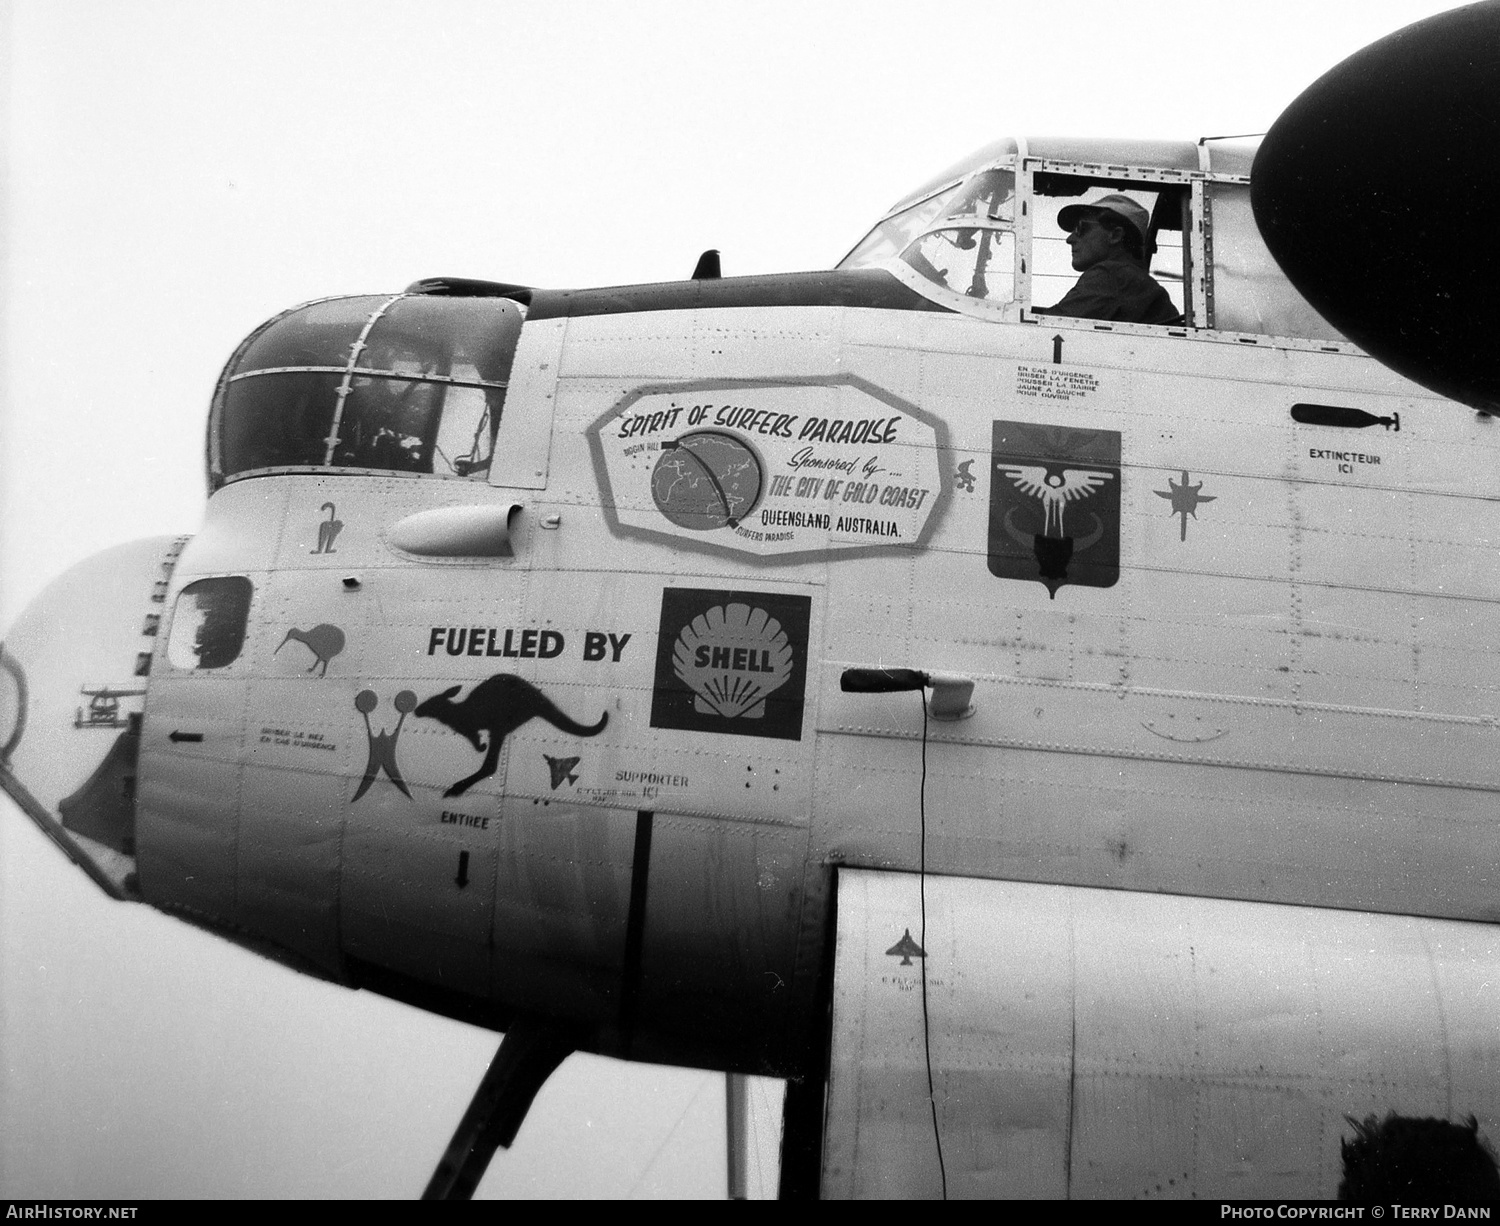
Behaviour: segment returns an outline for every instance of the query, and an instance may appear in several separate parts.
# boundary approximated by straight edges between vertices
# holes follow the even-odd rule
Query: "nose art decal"
[[[1039,581],[1047,587],[1051,599],[1064,584],[1110,588],[1118,581],[1121,501],[1120,436],[1119,432],[996,420],[993,424],[991,495],[988,542],[988,567],[995,577]]]
[[[343,651],[346,641],[344,632],[338,627],[330,624],[319,624],[306,631],[295,628],[290,629],[273,655],[279,653],[288,642],[296,641],[304,645],[315,657],[313,664],[306,671],[311,672],[321,666],[320,676],[326,676],[328,663]]]
[[[912,957],[925,958],[926,952],[912,937],[908,927],[899,941],[886,951],[887,956],[901,956],[900,966],[912,965]]]
[[[107,685],[93,689],[86,685],[80,688],[80,695],[89,699],[87,711],[81,706],[76,709],[74,725],[75,729],[113,729],[127,727],[129,720],[121,715],[119,699],[145,695],[145,689],[125,688],[115,688]]]
[[[706,589],[668,588],[663,593],[650,726],[800,741],[807,667],[810,598],[796,594]]]
[[[328,518],[318,525],[317,546],[309,552],[313,554],[330,554],[335,552],[334,542],[344,527],[343,522],[335,518],[336,514],[335,503],[325,502],[319,510],[327,512]]]
[[[356,694],[355,706],[364,718],[369,746],[368,759],[363,778],[352,800],[357,802],[369,789],[382,769],[394,785],[410,799],[410,792],[401,774],[396,757],[396,746],[405,717],[416,708],[417,702],[415,694],[409,690],[402,690],[395,697],[393,704],[400,715],[394,730],[375,733],[370,725],[369,716],[378,706],[379,699],[373,690],[365,689]]]
[[[578,778],[575,769],[582,758],[576,757],[558,758],[544,754],[543,756],[548,765],[551,777],[551,787],[554,791],[564,782],[576,785]]]
[[[1182,470],[1180,484],[1174,482],[1168,477],[1168,491],[1154,490],[1155,495],[1171,501],[1171,509],[1170,513],[1181,517],[1181,542],[1186,540],[1187,520],[1190,515],[1196,520],[1199,505],[1217,500],[1215,496],[1201,494],[1204,483],[1190,484],[1188,470]]]
[[[476,772],[456,782],[445,791],[445,797],[458,797],[474,784],[494,774],[498,765],[500,748],[506,736],[534,717],[541,717],[559,729],[577,736],[592,737],[602,731],[608,722],[608,711],[604,712],[596,724],[584,725],[572,720],[538,689],[523,679],[509,674],[498,674],[480,682],[462,701],[453,701],[462,686],[455,685],[423,702],[414,708],[417,717],[434,719],[467,738],[476,750],[487,754]],[[487,735],[487,746],[480,733]]]

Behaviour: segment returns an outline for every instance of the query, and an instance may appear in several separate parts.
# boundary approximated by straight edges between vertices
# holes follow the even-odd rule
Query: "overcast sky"
[[[203,519],[203,427],[214,380],[235,343],[270,314],[314,296],[395,290],[422,276],[452,274],[555,287],[685,278],[703,248],[720,247],[726,275],[831,266],[896,198],[972,149],[1008,134],[1187,138],[1263,131],[1303,87],[1363,44],[1451,5],[1406,1],[980,3],[956,8],[885,3],[525,2],[149,3],[126,0],[0,0],[4,191],[0,220],[0,628],[66,566],[108,545],[147,535],[193,533]],[[495,1036],[372,997],[309,981],[143,907],[109,903],[0,798],[0,1196],[416,1196],[494,1051]],[[717,1077],[574,1057],[544,1090],[514,1149],[497,1157],[480,1195],[721,1195],[723,1090]]]

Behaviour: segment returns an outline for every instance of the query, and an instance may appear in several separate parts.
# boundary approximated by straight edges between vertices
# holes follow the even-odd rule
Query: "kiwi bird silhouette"
[[[319,624],[306,631],[295,628],[291,629],[273,654],[277,654],[286,643],[294,640],[303,644],[314,653],[316,660],[306,671],[310,672],[321,666],[320,676],[326,676],[328,663],[344,649],[346,640],[344,632],[332,624]]]
[[[455,783],[444,792],[445,797],[458,797],[475,783],[494,774],[497,767],[500,748],[506,735],[535,717],[541,717],[561,730],[578,736],[591,737],[602,731],[608,722],[608,711],[604,712],[596,724],[585,725],[571,719],[537,688],[520,677],[507,674],[497,674],[481,682],[460,702],[453,699],[463,686],[455,685],[415,707],[415,716],[437,720],[468,739],[476,750],[485,752],[485,759],[475,773]],[[481,731],[487,735],[488,745],[480,737]]]

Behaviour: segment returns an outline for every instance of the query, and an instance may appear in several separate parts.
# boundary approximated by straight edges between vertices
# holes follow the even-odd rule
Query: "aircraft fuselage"
[[[822,950],[830,864],[915,871],[924,800],[928,872],[1491,920],[1494,665],[1484,644],[1464,632],[1494,600],[1485,546],[1495,517],[1489,420],[1431,409],[1422,395],[1362,357],[1099,331],[1074,321],[999,326],[926,311],[754,306],[585,317],[523,328],[497,450],[515,419],[550,439],[546,487],[517,489],[380,474],[268,474],[225,484],[176,564],[170,598],[201,579],[240,575],[253,586],[242,651],[222,668],[178,669],[158,651],[145,708],[136,835],[142,896],[259,934],[340,976],[381,971],[507,1010],[588,1020],[606,1052],[773,1070]],[[391,526],[430,509],[520,503],[508,558],[421,558],[391,546]],[[925,798],[920,795],[923,715],[916,695],[842,694],[843,669],[878,663],[963,674],[976,680],[974,718],[928,727]],[[1402,421],[1400,432],[1298,424],[1292,406],[1328,403]],[[762,470],[751,512],[733,522],[733,466],[747,456]],[[1098,478],[1082,497],[1055,497],[1026,475],[1049,467],[1060,486],[1071,471]],[[466,724],[424,717],[423,707],[454,688],[473,709]],[[855,422],[844,442],[803,441],[824,422]],[[330,502],[343,526],[334,546],[318,549]],[[1039,556],[1054,541],[1073,550],[1061,564]],[[728,453],[692,459],[695,436]]]
[[[192,918],[307,969],[504,1030],[518,1017],[552,1021],[604,1054],[786,1075],[814,1064],[829,987],[836,867],[1476,921],[1495,920],[1498,663],[1486,622],[1500,595],[1495,422],[1420,391],[1330,332],[1276,275],[1249,221],[1247,155],[1160,144],[1118,157],[1087,143],[1047,149],[1000,146],[894,209],[838,271],[559,293],[457,283],[308,305],[267,324],[237,350],[214,398],[207,520],[191,541],[144,546],[107,564],[139,576],[134,595],[87,611],[93,637],[125,618],[106,665],[51,638],[61,604],[38,603],[5,644],[25,717],[2,732],[12,792],[106,888]],[[1123,186],[1154,200],[1152,234],[1173,246],[1182,320],[1157,326],[1036,314],[1066,286],[1057,201]],[[844,691],[846,669],[916,669],[974,682],[970,718],[927,721],[918,694]],[[80,696],[109,690],[135,712],[125,732],[78,718]],[[917,917],[871,939],[895,966],[917,946]]]

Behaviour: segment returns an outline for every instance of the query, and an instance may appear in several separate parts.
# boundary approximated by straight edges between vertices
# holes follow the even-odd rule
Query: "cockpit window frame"
[[[1153,335],[1195,335],[1203,330],[1195,321],[1203,318],[1194,293],[1202,253],[1193,242],[1197,229],[1195,212],[1190,229],[1183,236],[1183,321],[1165,324],[1129,324],[1059,315],[1037,313],[1032,298],[1035,242],[1034,223],[1036,214],[1034,178],[1038,172],[1090,179],[1091,186],[1133,189],[1193,188],[1198,173],[1174,168],[1064,161],[1041,157],[1027,157],[1020,161],[1016,187],[1018,203],[1017,236],[1020,264],[1015,291],[1023,322],[1066,325],[1096,330],[1140,330]]]
[[[1202,248],[1204,315],[1209,332],[1242,340],[1247,337],[1268,337],[1279,345],[1296,343],[1325,352],[1362,353],[1361,349],[1341,335],[1298,291],[1278,268],[1257,231],[1258,248],[1264,255],[1262,266],[1275,270],[1280,287],[1279,295],[1283,309],[1295,314],[1299,311],[1315,319],[1333,335],[1318,336],[1303,334],[1294,335],[1220,328],[1222,311],[1217,300],[1221,295],[1215,274],[1216,206],[1223,196],[1212,190],[1219,185],[1244,189],[1243,212],[1248,213],[1249,176],[1223,173],[1203,174],[1196,188],[1193,206]]]
[[[1220,171],[1061,161],[1042,157],[1019,158],[1016,189],[1019,209],[1016,225],[1019,260],[1016,295],[1022,321],[1051,327],[1197,339],[1213,342],[1341,354],[1359,354],[1364,351],[1347,340],[1232,330],[1217,326],[1214,300],[1213,221],[1209,195],[1212,184],[1250,185],[1250,176]],[[1173,324],[1136,324],[1035,313],[1032,300],[1035,200],[1032,177],[1038,171],[1080,176],[1092,180],[1097,186],[1188,187],[1190,215],[1183,238],[1184,278],[1183,288],[1184,322]]]
[[[203,675],[242,672],[251,615],[257,595],[255,583],[244,573],[199,577],[184,584],[172,601],[170,621],[163,636],[167,663],[180,674]]]
[[[206,454],[210,494],[234,481],[260,476],[294,473],[309,473],[488,482],[510,378],[510,365],[514,358],[515,340],[511,342],[503,379],[475,378],[473,370],[456,375],[432,370],[411,371],[364,361],[370,334],[391,309],[404,301],[431,297],[407,290],[375,295],[334,295],[312,300],[282,312],[260,325],[238,345],[216,383],[208,424]],[[347,406],[362,387],[381,384],[441,387],[444,395],[463,388],[500,396],[493,408],[493,421],[488,427],[490,454],[485,464],[471,473],[339,463],[336,455]],[[337,380],[332,417],[320,462],[264,464],[229,471],[225,456],[223,426],[230,389],[250,379],[321,375]],[[241,368],[247,356],[266,333],[289,318],[325,304],[346,302],[363,298],[373,303],[342,363],[313,361]],[[514,326],[517,339],[528,315],[526,304],[505,300],[506,310],[517,316]],[[437,417],[431,422],[435,432],[438,427]]]
[[[1006,148],[997,156],[973,162],[960,177],[939,179],[935,188],[910,195],[883,216],[838,263],[837,268],[881,267],[926,299],[955,312],[995,321],[1018,322],[1020,318],[1015,291],[1020,243],[1018,225],[1019,194],[1016,188],[1018,158],[1014,148]],[[1009,282],[1012,291],[1009,297],[989,297],[960,291],[921,269],[921,263],[908,255],[923,239],[943,231],[982,231],[1002,236],[995,246],[1005,252],[1005,262],[989,263],[989,275]],[[1007,178],[1010,189],[1007,212],[952,214],[946,210],[966,186],[997,173]],[[887,254],[875,257],[865,253],[877,235],[892,246]],[[882,235],[891,222],[911,217],[921,218],[910,225]],[[1000,271],[1008,264],[1008,274]],[[973,270],[976,278],[984,273]]]
[[[936,190],[926,193],[915,199],[908,198],[882,216],[834,265],[835,269],[868,266],[863,258],[853,265],[849,263],[873,237],[893,220],[909,213],[913,213],[925,206],[950,196],[966,180],[966,176],[946,182]]]

